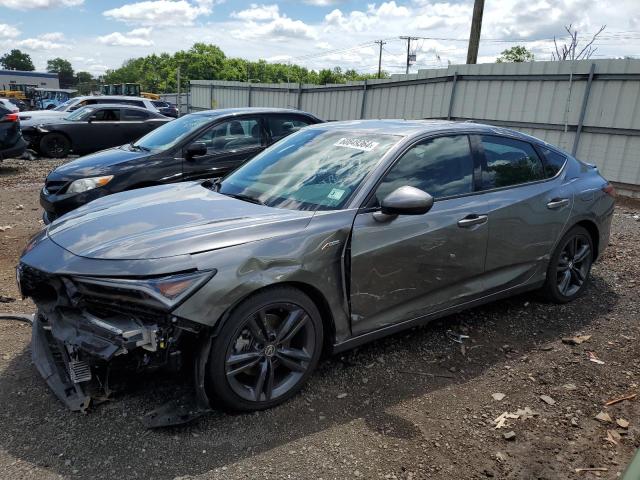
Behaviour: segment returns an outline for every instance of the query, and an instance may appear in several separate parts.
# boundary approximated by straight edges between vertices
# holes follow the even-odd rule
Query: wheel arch
[[[599,229],[597,225],[594,221],[588,219],[584,219],[575,223],[571,228],[579,226],[585,229],[589,234],[591,238],[594,249],[594,254],[593,261],[597,260],[600,250],[600,233]]]
[[[227,308],[213,328],[213,335],[216,337],[228,319],[232,311],[239,305],[247,299],[256,294],[276,288],[287,287],[295,288],[309,297],[319,311],[321,318],[324,332],[322,349],[324,354],[328,354],[333,346],[335,335],[335,323],[333,314],[326,298],[322,292],[316,287],[308,283],[292,280],[288,280],[282,282],[272,283],[256,289],[239,298]]]

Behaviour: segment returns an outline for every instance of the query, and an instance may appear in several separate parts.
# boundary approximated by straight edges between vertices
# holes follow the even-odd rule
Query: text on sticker
[[[371,151],[375,149],[380,143],[360,138],[342,138],[333,145],[336,146],[350,148],[365,151]]]

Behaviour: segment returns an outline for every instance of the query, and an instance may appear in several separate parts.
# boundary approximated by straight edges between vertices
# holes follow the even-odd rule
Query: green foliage
[[[103,79],[105,83],[140,83],[143,91],[158,93],[163,92],[172,92],[177,90],[177,70],[180,65],[182,89],[186,88],[190,80],[225,80],[246,81],[266,83],[296,82],[315,84],[334,83],[375,78],[376,74],[360,74],[354,70],[342,71],[341,67],[316,71],[294,64],[268,63],[264,60],[250,61],[244,59],[227,57],[218,46],[196,42],[189,50],[176,52],[173,56],[165,53],[158,55],[154,54],[125,61],[120,68],[107,71]],[[389,77],[385,72],[384,77]]]
[[[534,61],[534,54],[530,51],[524,46],[514,46],[510,48],[505,50],[501,54],[501,56],[496,59],[496,63],[516,63],[529,62]]]
[[[34,71],[35,69],[34,65],[29,55],[17,49],[13,49],[8,53],[0,57],[0,64],[3,68],[11,70]]]
[[[88,72],[80,71],[76,73],[76,84],[87,83],[91,82],[94,80],[92,75]]]
[[[51,73],[57,73],[59,80],[61,88],[67,88],[73,86],[76,82],[74,78],[74,71],[70,62],[69,61],[59,57],[52,59],[47,61],[47,71]]]

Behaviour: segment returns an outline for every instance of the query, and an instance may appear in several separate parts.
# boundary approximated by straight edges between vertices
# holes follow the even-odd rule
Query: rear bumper
[[[11,147],[4,149],[0,149],[0,160],[5,158],[18,157],[23,154],[27,147],[27,143],[21,136],[16,144]]]

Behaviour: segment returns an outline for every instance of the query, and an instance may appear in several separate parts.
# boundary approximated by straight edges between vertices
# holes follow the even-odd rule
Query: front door
[[[499,136],[483,135],[473,139],[478,142],[482,164],[481,196],[489,222],[489,237],[485,270],[485,282],[487,293],[505,290],[519,285],[531,279],[544,280],[549,259],[569,217],[573,202],[572,190],[562,174],[546,181],[542,160],[531,144],[521,140]]]
[[[465,134],[427,139],[419,142],[404,153],[382,180],[366,210],[356,216],[351,241],[351,278],[350,293],[352,317],[352,334],[357,335],[429,314],[476,298],[482,294],[482,279],[487,245],[488,227],[483,205],[474,194],[474,162],[470,151],[469,139]],[[404,185],[410,185],[430,193],[436,200],[432,209],[424,215],[403,215],[380,222],[374,207],[392,191]]]
[[[266,142],[261,117],[255,116],[222,121],[208,129],[192,142],[203,142],[207,147],[207,154],[191,158],[186,158],[183,162],[183,171],[184,179],[210,178],[221,177],[226,175],[263,150]]]
[[[87,119],[82,122],[78,122],[73,140],[73,149],[79,152],[87,151],[92,152],[124,144],[121,123],[121,108],[107,108],[96,109]]]

